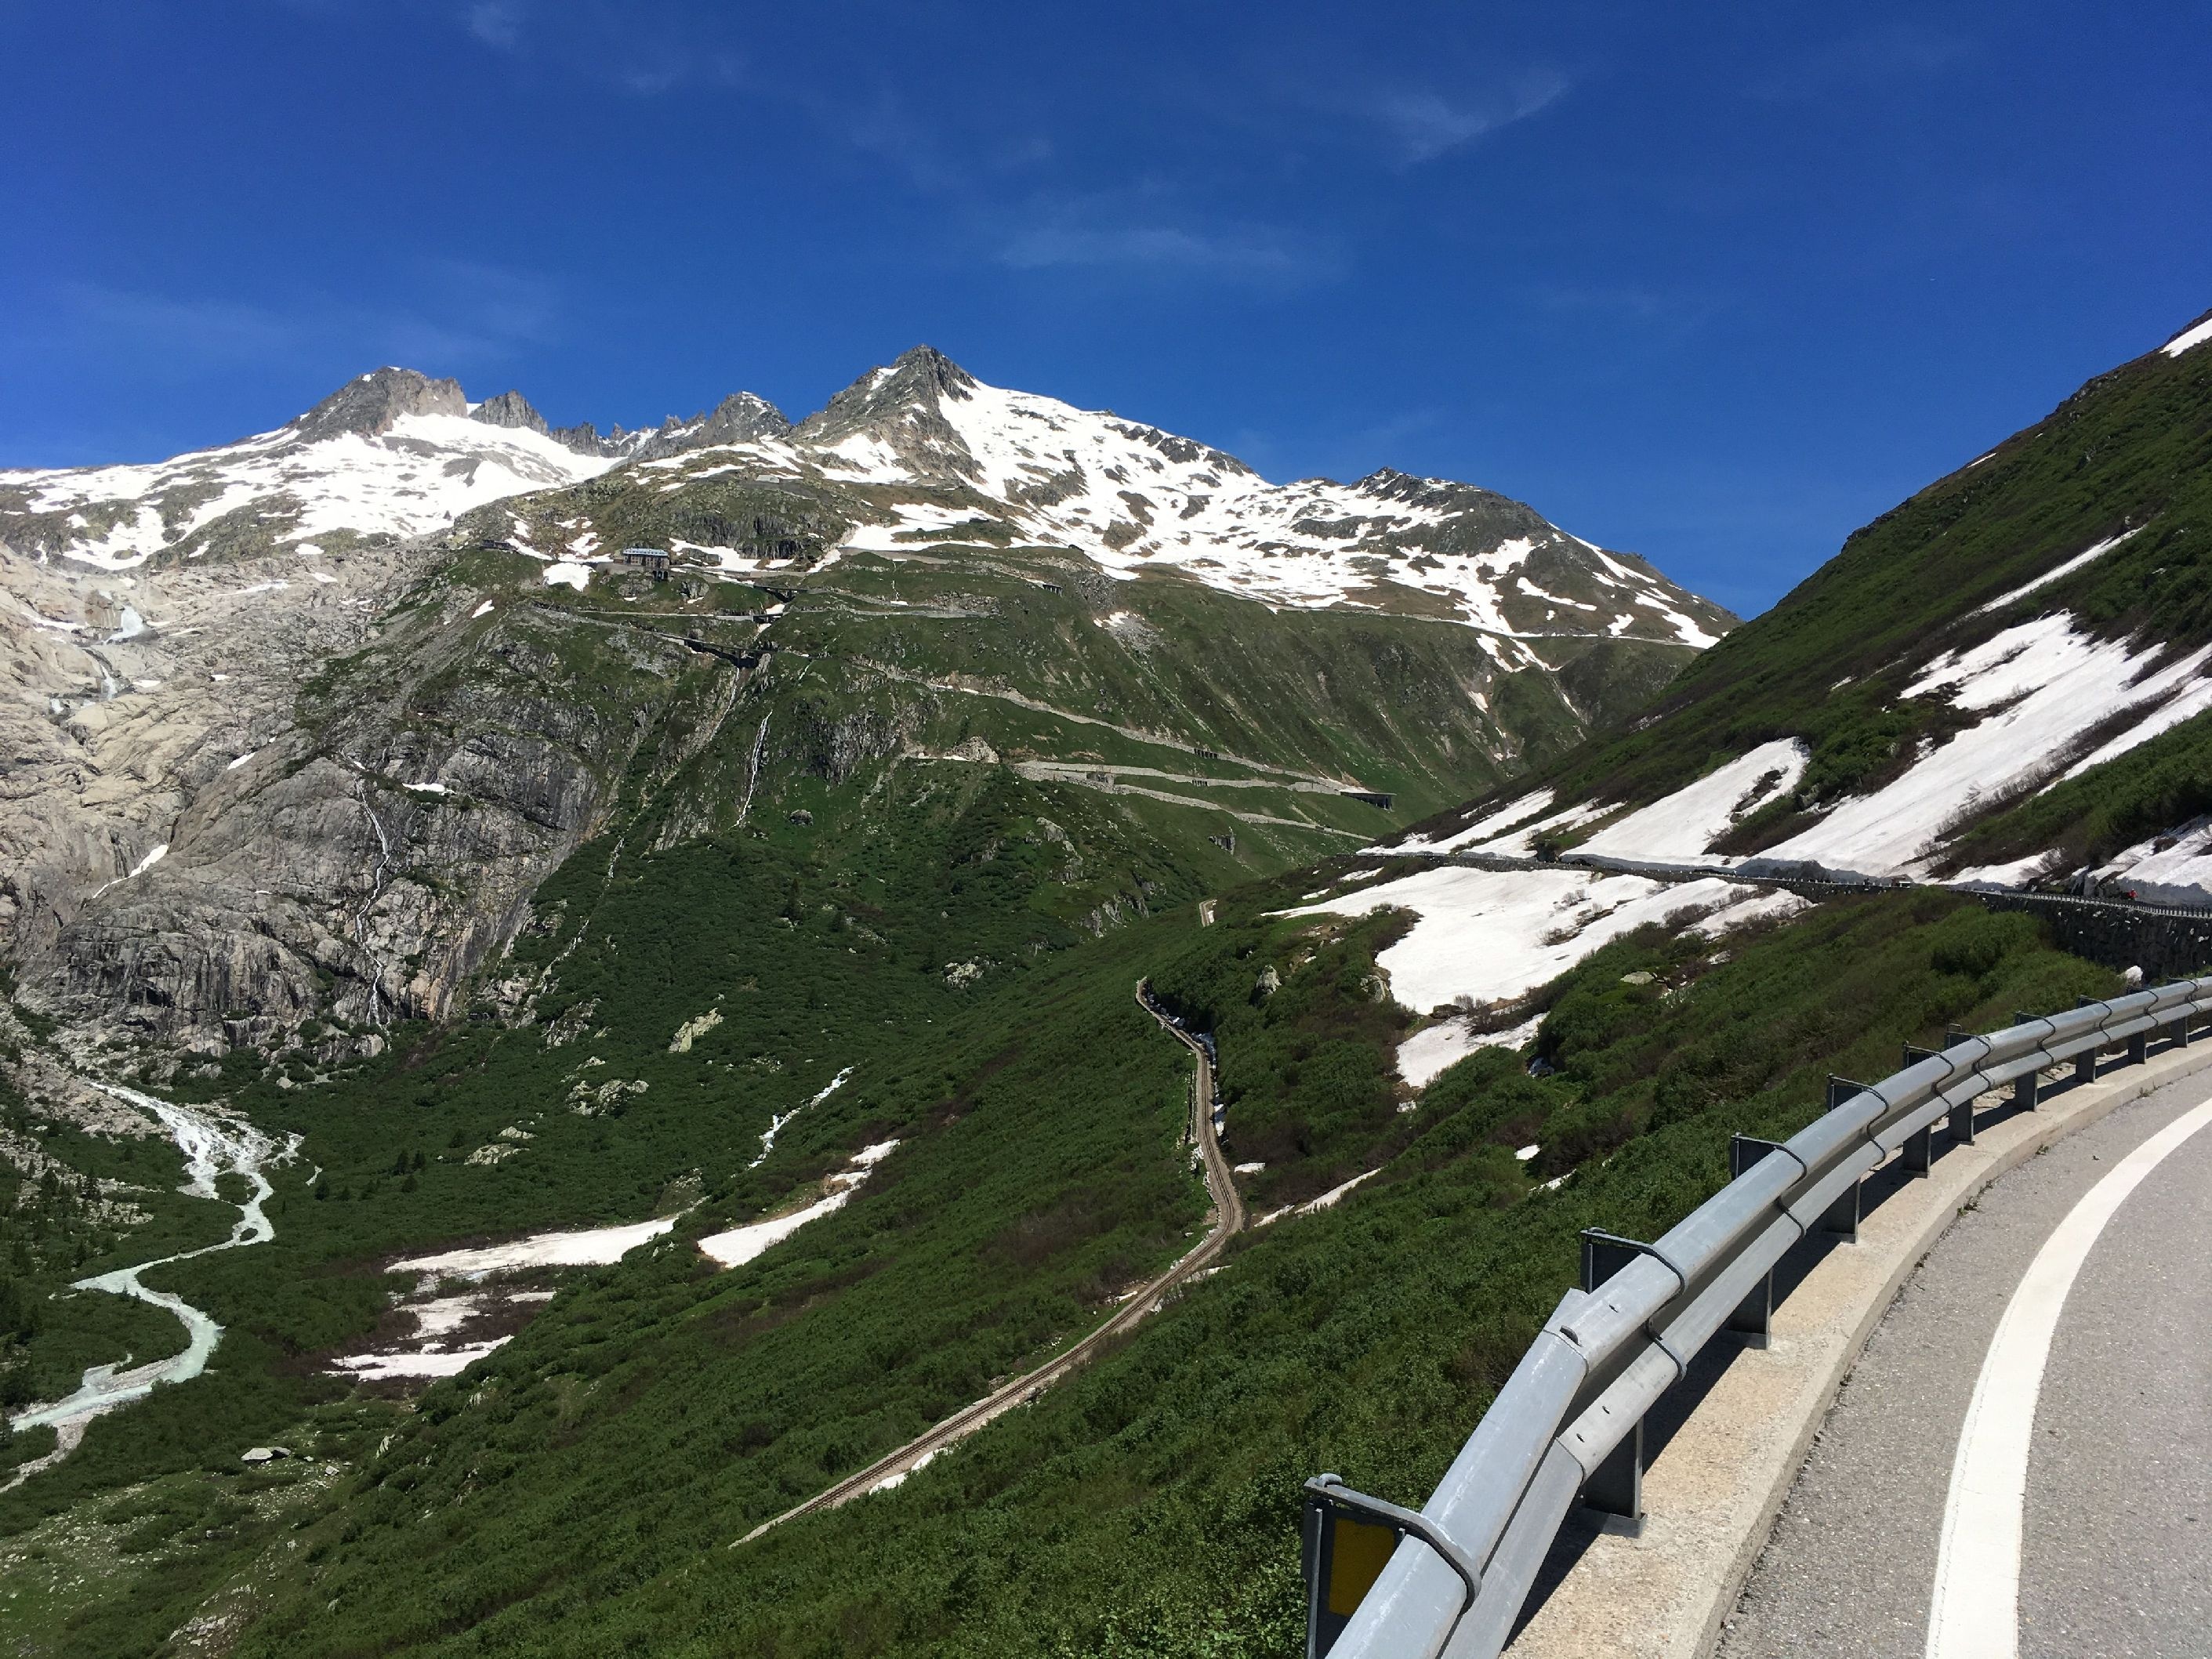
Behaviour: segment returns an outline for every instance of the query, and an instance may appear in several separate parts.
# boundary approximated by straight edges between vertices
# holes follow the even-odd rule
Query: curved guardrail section
[[[2130,994],[1983,1036],[1960,1036],[1875,1085],[1833,1084],[1830,1109],[1786,1143],[1736,1142],[1737,1176],[1656,1243],[1584,1235],[1584,1287],[1566,1293],[1411,1526],[1327,1475],[1308,1485],[1309,1659],[1395,1659],[1430,1653],[1452,1659],[1496,1659],[1510,1638],[1545,1557],[1577,1498],[1632,1523],[1640,1514],[1641,1431],[1644,1415],[1716,1333],[1731,1325],[1763,1330],[1773,1268],[1790,1246],[1817,1228],[1856,1231],[1859,1182],[1896,1154],[1925,1170],[1936,1121],[1948,1117],[1954,1143],[1972,1140],[1974,1102],[2009,1084],[2021,1104],[2033,1106],[2039,1073],[2072,1062],[2084,1079],[2096,1075],[2098,1055],[2121,1044],[2139,1062],[2155,1032],[2188,1042],[2190,1020],[2212,1012],[2212,977]],[[1331,1528],[1379,1523],[1396,1537],[1379,1575],[1353,1607],[1328,1571]]]

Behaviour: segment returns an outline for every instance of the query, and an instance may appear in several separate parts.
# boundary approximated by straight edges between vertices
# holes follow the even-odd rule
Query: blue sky
[[[749,388],[801,415],[867,368],[925,339],[987,379],[1150,421],[1232,449],[1270,477],[1355,476],[1386,465],[1500,489],[1746,612],[1769,604],[1867,520],[2212,306],[2212,9],[2176,6],[1462,4],[741,4],[538,0],[100,0],[0,9],[0,60],[13,65],[0,120],[0,466],[153,458],[277,424],[361,369],[390,361],[460,378],[475,397],[517,385],[555,422],[650,422]]]

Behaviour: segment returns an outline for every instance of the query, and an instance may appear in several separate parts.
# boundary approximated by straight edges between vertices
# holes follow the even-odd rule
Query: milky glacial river
[[[272,1190],[262,1166],[293,1152],[297,1140],[281,1151],[252,1126],[155,1097],[124,1086],[95,1083],[94,1086],[156,1117],[185,1155],[187,1180],[179,1190],[210,1200],[220,1199],[216,1179],[225,1171],[246,1176],[254,1188],[225,1241],[76,1281],[73,1288],[131,1296],[169,1310],[185,1325],[190,1339],[184,1351],[168,1358],[124,1370],[112,1363],[88,1369],[77,1390],[61,1401],[33,1406],[10,1419],[15,1429],[52,1424],[62,1433],[62,1454],[75,1445],[90,1419],[147,1395],[157,1384],[181,1382],[201,1374],[222,1332],[210,1316],[172,1294],[149,1288],[140,1279],[141,1273],[169,1262],[268,1241],[275,1231],[263,1208]]]

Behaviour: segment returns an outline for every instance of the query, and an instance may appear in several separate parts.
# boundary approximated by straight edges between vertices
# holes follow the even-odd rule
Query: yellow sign
[[[1389,1527],[1357,1520],[1339,1510],[1330,1515],[1332,1523],[1325,1604],[1329,1613],[1346,1619],[1353,1613],[1389,1561],[1396,1544],[1396,1533]]]

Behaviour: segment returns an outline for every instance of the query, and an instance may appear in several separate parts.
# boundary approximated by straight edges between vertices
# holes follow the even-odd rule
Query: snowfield
[[[1283,914],[1360,915],[1385,906],[1412,910],[1419,919],[1407,936],[1376,957],[1398,1003],[1420,1012],[1443,1009],[1463,997],[1478,1005],[1514,1002],[1563,973],[1613,939],[1648,923],[1668,921],[1711,933],[1758,916],[1780,916],[1803,907],[1794,896],[1716,878],[1674,883],[1565,867],[1498,872],[1443,865]]]
[[[1448,1019],[1425,1028],[1403,1040],[1398,1048],[1395,1065],[1399,1076],[1414,1088],[1424,1088],[1443,1071],[1484,1047],[1499,1047],[1517,1051],[1534,1041],[1542,1020],[1536,1016],[1500,1032],[1475,1033],[1466,1021]]]
[[[2169,357],[2178,357],[2185,352],[2212,339],[2212,318],[2209,318],[2180,334],[2160,349]]]
[[[458,1340],[459,1334],[508,1305],[550,1302],[556,1292],[550,1291],[516,1291],[501,1292],[486,1291],[398,1303],[399,1310],[414,1316],[415,1330],[405,1342],[370,1352],[339,1357],[331,1363],[331,1370],[361,1380],[432,1379],[454,1376],[512,1340],[510,1334]]]
[[[1580,844],[1579,850],[1651,860],[1698,860],[1741,819],[1794,787],[1803,772],[1810,754],[1802,743],[1791,739],[1765,744],[1657,802],[1619,819]]]
[[[366,1381],[381,1381],[404,1377],[432,1378],[453,1376],[495,1351],[510,1339],[503,1337],[478,1343],[447,1347],[434,1346],[344,1357],[335,1361],[332,1368]]]
[[[1994,613],[2083,568],[2130,539],[2138,531],[2133,528],[2102,541],[1978,608],[1973,615]]]
[[[2100,872],[2118,878],[2141,899],[2152,902],[2201,905],[2212,900],[2212,820],[2199,819],[2180,828],[2166,848],[2159,850],[2156,839],[2136,844],[2109,861]]]
[[[1442,853],[1474,846],[1516,826],[1533,821],[1552,809],[1555,798],[1553,790],[1543,787],[1499,806],[1438,841],[1419,833],[1407,836],[1396,847],[1407,851],[1423,850]],[[1376,852],[1392,851],[1392,848],[1377,848]]]

